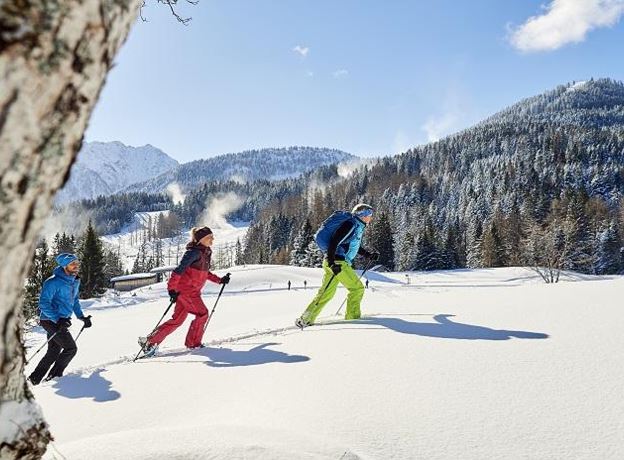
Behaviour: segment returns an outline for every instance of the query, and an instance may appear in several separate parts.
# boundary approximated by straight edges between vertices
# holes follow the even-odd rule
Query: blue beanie
[[[61,253],[56,257],[56,261],[58,265],[64,268],[72,262],[78,259],[79,258],[75,255],[70,253]]]

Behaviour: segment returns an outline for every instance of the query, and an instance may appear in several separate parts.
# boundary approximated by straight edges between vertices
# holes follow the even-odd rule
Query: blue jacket
[[[334,259],[344,260],[352,265],[354,258],[359,254],[367,255],[368,251],[361,247],[361,241],[366,225],[361,220],[356,217],[352,218],[344,222],[335,232],[330,241],[327,253],[329,264],[333,263]]]
[[[78,318],[84,317],[79,301],[79,294],[80,280],[73,276],[66,274],[63,268],[59,266],[54,269],[53,275],[44,282],[41,292],[39,301],[40,317],[43,320],[49,320],[56,323],[60,318],[70,318],[73,311]]]

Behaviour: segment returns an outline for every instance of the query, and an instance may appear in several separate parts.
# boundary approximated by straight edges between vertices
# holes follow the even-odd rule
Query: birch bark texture
[[[54,194],[66,181],[82,141],[89,118],[117,52],[125,40],[139,12],[143,0],[0,0],[0,258],[0,447],[0,459],[33,459],[41,457],[52,437],[41,412],[26,384],[24,374],[24,353],[21,337],[21,314],[24,280],[30,267],[32,253],[53,203]]]

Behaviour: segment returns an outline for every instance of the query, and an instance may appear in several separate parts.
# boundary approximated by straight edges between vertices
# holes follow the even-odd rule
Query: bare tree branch
[[[184,18],[178,14],[175,7],[177,6],[179,0],[155,0],[159,3],[166,5],[170,8],[172,14],[178,21],[184,25],[188,25],[188,24],[193,18],[191,17]],[[148,22],[148,20],[143,14],[143,9],[146,5],[147,0],[143,0],[140,9],[139,14],[143,22]],[[185,0],[188,4],[197,5],[199,2],[199,0]]]
[[[158,2],[169,6],[171,12],[176,19],[184,25],[186,26],[192,19],[191,17],[185,18],[182,17],[176,12],[175,7],[178,3],[178,0],[157,0]],[[186,0],[187,3],[194,5],[198,4],[199,0]]]
[[[139,14],[142,21],[144,22],[148,22],[146,18],[143,15],[143,8],[144,8],[146,4],[146,0],[143,0],[139,10]]]

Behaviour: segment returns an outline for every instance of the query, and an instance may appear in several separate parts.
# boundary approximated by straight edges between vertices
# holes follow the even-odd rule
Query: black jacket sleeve
[[[177,274],[182,275],[185,270],[192,264],[198,260],[201,256],[200,251],[196,249],[188,249],[184,254],[177,268],[173,272]]]
[[[365,257],[370,257],[371,255],[371,250],[367,249],[362,246],[361,245],[358,251],[358,255]]]
[[[328,262],[330,266],[335,262],[335,253],[337,248],[350,234],[354,229],[355,225],[350,221],[345,221],[334,233],[330,241],[327,252],[327,256]]]

